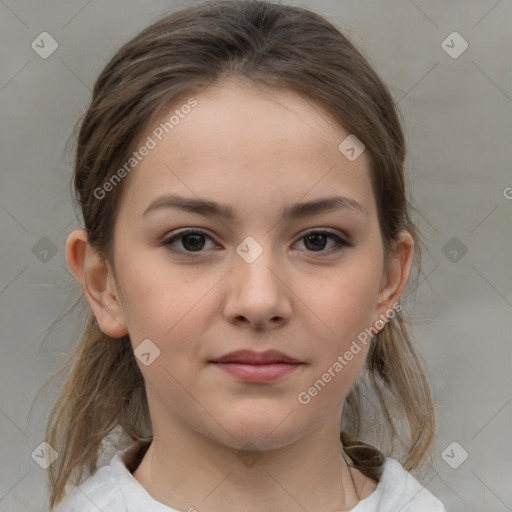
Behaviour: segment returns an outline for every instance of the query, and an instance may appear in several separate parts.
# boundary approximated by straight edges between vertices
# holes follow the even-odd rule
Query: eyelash
[[[330,255],[353,245],[346,240],[333,232],[323,229],[325,230],[313,230],[303,235],[299,240],[303,240],[313,235],[323,235],[335,241],[337,246],[328,250],[312,251],[306,251],[313,254]],[[171,247],[174,242],[189,235],[200,235],[213,240],[209,235],[199,230],[188,229],[180,232],[164,240],[163,244],[170,252],[179,253],[188,257],[196,257],[205,252],[204,250],[196,251],[179,250]]]

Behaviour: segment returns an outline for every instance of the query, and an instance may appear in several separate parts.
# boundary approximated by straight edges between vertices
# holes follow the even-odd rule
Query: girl
[[[445,507],[409,473],[425,459],[434,439],[434,413],[428,385],[404,324],[400,302],[418,252],[418,236],[410,217],[403,178],[404,138],[394,103],[386,87],[355,47],[326,19],[305,9],[265,1],[208,1],[168,15],[141,32],[118,51],[99,76],[78,136],[74,184],[85,227],[69,234],[66,247],[67,263],[82,287],[91,311],[83,336],[70,360],[73,368],[48,420],[47,441],[59,456],[49,467],[50,507],[59,512],[285,511],[442,512]],[[367,383],[380,404],[381,418],[371,413],[371,397],[363,394]],[[110,439],[116,451],[109,464],[97,467]],[[386,447],[384,426],[393,442]]]

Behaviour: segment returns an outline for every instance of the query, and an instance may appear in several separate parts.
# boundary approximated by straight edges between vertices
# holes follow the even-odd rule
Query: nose
[[[226,284],[228,290],[224,308],[224,315],[230,323],[242,325],[258,330],[275,329],[288,322],[292,312],[291,295],[292,297],[291,287],[285,271],[271,256],[270,251],[264,251],[256,260],[250,263],[237,255]]]

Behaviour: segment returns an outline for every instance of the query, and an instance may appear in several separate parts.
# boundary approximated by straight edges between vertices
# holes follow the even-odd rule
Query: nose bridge
[[[279,266],[276,260],[276,255],[271,246],[270,236],[263,237],[262,235],[258,235],[258,240],[254,237],[250,236],[246,237],[239,245],[236,249],[237,255],[235,270],[237,274],[240,273],[243,283],[253,286],[257,286],[264,289],[275,288],[277,284],[276,282],[275,269]]]
[[[252,237],[248,237],[237,247],[232,272],[231,292],[226,313],[233,318],[243,317],[251,323],[259,325],[264,325],[275,317],[284,318],[290,314],[290,304],[287,292],[288,288],[283,284],[284,276],[280,276],[282,265],[277,260],[276,252],[270,247],[270,237],[259,236],[261,243]]]

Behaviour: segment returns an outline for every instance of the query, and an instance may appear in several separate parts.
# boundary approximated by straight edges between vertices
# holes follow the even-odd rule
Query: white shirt
[[[109,464],[100,468],[83,483],[79,487],[75,487],[52,512],[182,512],[165,505],[154,499],[130,472],[123,462],[122,457],[124,450],[119,450],[114,456]],[[394,459],[386,458],[381,479],[373,493],[358,503],[350,512],[446,512],[443,504],[426,489]],[[192,503],[189,510],[194,510]]]

